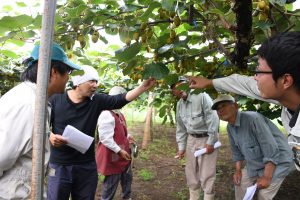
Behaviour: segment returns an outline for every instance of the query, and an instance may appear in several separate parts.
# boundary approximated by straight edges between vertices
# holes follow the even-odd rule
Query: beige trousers
[[[258,177],[251,177],[251,178],[248,176],[246,168],[243,168],[242,171],[242,177],[240,186],[235,186],[235,199],[238,200],[242,200],[246,192],[247,188],[248,187],[253,185],[256,181]],[[269,187],[264,189],[260,189],[258,192],[258,200],[272,200],[278,191],[284,179],[285,178],[281,178],[279,179],[278,179],[274,182],[271,183]]]
[[[214,194],[213,187],[215,179],[216,173],[217,150],[210,154],[205,154],[200,156],[196,158],[194,156],[194,152],[200,148],[204,148],[207,141],[208,137],[199,138],[195,138],[189,135],[187,140],[186,155],[186,163],[185,172],[188,186],[190,190],[196,190],[202,188],[207,197],[210,194]]]

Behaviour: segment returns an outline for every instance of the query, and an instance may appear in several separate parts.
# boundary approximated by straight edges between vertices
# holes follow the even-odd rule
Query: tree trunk
[[[238,68],[243,69],[247,69],[247,60],[249,55],[249,51],[251,47],[251,43],[253,39],[252,32],[252,1],[250,0],[236,0],[235,5],[233,10],[235,11],[236,15],[237,27],[236,34],[237,40],[234,54],[233,55],[233,62]]]
[[[154,96],[152,92],[150,92],[148,98],[148,102],[146,118],[145,122],[143,138],[142,145],[142,149],[146,149],[147,148],[149,143],[152,139],[151,129],[152,123],[152,118],[153,106],[150,104],[153,102]]]

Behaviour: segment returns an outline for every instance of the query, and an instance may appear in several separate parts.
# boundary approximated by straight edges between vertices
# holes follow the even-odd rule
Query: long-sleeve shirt
[[[215,111],[211,109],[212,101],[208,94],[204,93],[198,94],[189,94],[186,100],[180,99],[177,104],[176,117],[177,124],[176,133],[176,138],[178,145],[179,150],[184,150],[186,147],[186,143],[188,134],[194,134],[207,133],[209,137],[207,143],[207,144],[212,145],[218,140],[218,135],[219,119]]]
[[[9,91],[0,98],[0,153],[1,151],[0,160],[0,199],[26,199],[30,197],[30,191],[32,167],[32,139],[33,130],[36,84],[29,82],[23,82]],[[49,160],[49,156],[50,152],[48,139],[45,145],[45,168]],[[47,131],[49,131],[48,127]]]
[[[288,145],[287,140],[277,127],[269,119],[258,113],[249,111],[247,112],[242,112],[238,111],[235,124],[228,124],[227,129],[231,145],[233,160],[236,161],[246,161],[246,166],[247,172],[250,177],[259,176],[263,176],[265,165],[268,162],[272,162],[276,167],[275,171],[274,171],[272,180],[274,181],[278,178],[284,178],[291,170],[293,166],[292,153]]]
[[[250,77],[242,75],[234,74],[227,77],[215,79],[213,79],[213,84],[214,88],[218,91],[223,91],[235,93],[237,94],[246,96],[264,101],[280,105],[278,101],[270,99],[263,99],[260,95],[260,93],[258,89],[257,84],[254,78],[255,77]],[[300,117],[298,117],[296,123],[293,128],[291,127],[290,127],[289,123],[292,117],[292,115],[285,106],[284,108],[283,106],[281,114],[281,118],[284,127],[287,132],[295,136],[300,137]]]
[[[118,153],[121,149],[117,143],[113,140],[115,125],[115,119],[110,112],[111,111],[102,111],[98,119],[98,125],[99,141],[105,146],[116,153]]]

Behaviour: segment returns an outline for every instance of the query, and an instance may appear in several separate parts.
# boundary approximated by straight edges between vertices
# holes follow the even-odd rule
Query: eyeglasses
[[[272,71],[262,71],[256,70],[251,72],[255,73],[253,74],[255,75],[258,76],[256,75],[263,74],[272,74]]]
[[[257,67],[256,69],[251,72],[255,74],[253,75],[257,75],[256,76],[260,74],[272,74],[272,71],[265,71],[259,70]]]
[[[73,71],[73,69],[68,69],[67,72],[69,76]]]

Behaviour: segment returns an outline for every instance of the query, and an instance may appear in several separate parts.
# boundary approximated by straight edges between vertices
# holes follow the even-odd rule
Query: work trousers
[[[258,177],[249,177],[247,173],[246,167],[242,169],[242,176],[241,183],[239,186],[235,186],[235,199],[238,200],[242,200],[244,197],[246,193],[247,187],[254,185]],[[258,200],[272,200],[277,193],[284,179],[285,178],[280,178],[271,183],[269,187],[267,188],[258,190]]]
[[[98,179],[98,175],[95,161],[87,163],[74,165],[67,165],[49,164],[48,179],[48,200],[69,200],[70,194],[73,200],[94,200],[97,186]]]
[[[193,190],[197,189],[202,188],[205,194],[212,194],[214,193],[213,189],[216,173],[217,150],[210,154],[204,154],[196,158],[194,155],[194,152],[199,149],[204,148],[207,141],[208,137],[196,138],[189,135],[187,140],[186,155],[186,165],[185,170],[187,182],[188,187]]]
[[[129,168],[125,171],[123,173],[110,175],[109,176],[105,176],[104,183],[103,181],[102,187],[101,200],[113,200],[114,197],[119,183],[120,182],[122,190],[122,199],[130,199],[131,197],[131,191],[132,177],[132,173],[131,166],[129,166]]]

